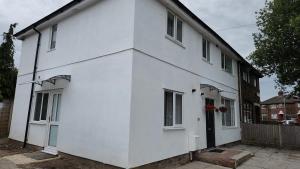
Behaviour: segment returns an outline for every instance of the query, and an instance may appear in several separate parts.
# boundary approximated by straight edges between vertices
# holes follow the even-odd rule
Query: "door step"
[[[53,155],[58,155],[58,152],[56,148],[49,147],[45,147],[43,151],[42,149],[42,152]]]
[[[195,158],[196,160],[209,163],[226,167],[235,168],[252,157],[253,157],[253,154],[249,153],[251,152],[235,150],[230,149],[226,149],[216,148],[218,149],[213,149],[206,151],[201,152],[197,152]]]

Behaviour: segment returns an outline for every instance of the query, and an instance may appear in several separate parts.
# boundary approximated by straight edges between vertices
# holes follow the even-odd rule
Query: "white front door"
[[[61,112],[60,113],[61,101],[61,96],[62,96],[61,92],[51,92],[50,95],[51,95],[50,99],[50,113],[48,113],[47,122],[48,122],[47,125],[48,130],[46,139],[46,146],[44,150],[44,152],[57,155],[57,149],[56,149],[58,137],[59,127],[60,116]]]

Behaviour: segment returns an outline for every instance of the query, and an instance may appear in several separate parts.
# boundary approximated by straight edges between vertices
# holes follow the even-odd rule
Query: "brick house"
[[[300,98],[295,96],[287,96],[280,95],[273,97],[265,101],[261,102],[261,117],[262,121],[278,121],[278,114],[280,113],[284,113],[284,118],[286,117],[287,120],[294,119],[298,118],[297,117],[297,113],[299,113],[300,109]],[[286,111],[286,116],[285,114]]]
[[[241,119],[240,119],[242,123],[259,123],[260,121],[260,93],[259,78],[263,77],[261,73],[254,68],[248,63],[243,61],[240,65],[240,85],[241,105]]]

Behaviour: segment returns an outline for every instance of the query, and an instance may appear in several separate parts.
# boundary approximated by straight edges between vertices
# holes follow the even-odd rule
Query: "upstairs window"
[[[183,22],[176,16],[172,13],[170,12],[168,12],[167,25],[167,34],[171,37],[175,39],[177,41],[182,42],[183,36]]]
[[[250,83],[250,77],[248,72],[243,72],[243,80],[246,82]]]
[[[182,124],[182,113],[183,109],[182,104],[182,93],[166,90],[164,94],[164,126],[170,127],[181,126]]]
[[[51,31],[50,46],[50,50],[53,49],[55,49],[56,45],[56,41],[57,31],[57,24],[56,24],[52,26]]]
[[[257,87],[257,81],[255,77],[253,80],[253,83],[254,87]]]
[[[221,66],[223,70],[231,74],[233,73],[232,63],[232,59],[223,53],[221,55]]]
[[[210,42],[208,40],[204,39],[203,40],[202,44],[203,58],[208,62],[210,62]]]
[[[46,120],[48,105],[48,103],[49,93],[37,93],[36,98],[35,108],[33,120],[36,121],[42,121]]]

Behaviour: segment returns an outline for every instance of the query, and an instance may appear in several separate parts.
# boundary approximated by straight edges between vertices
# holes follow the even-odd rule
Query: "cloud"
[[[45,16],[67,3],[71,1],[72,0],[21,0],[23,1],[17,0],[0,0],[0,32],[7,32],[8,28],[11,23],[18,23],[16,30],[17,31],[22,29]],[[15,58],[15,65],[18,66],[20,61],[21,49],[21,42],[16,40],[15,45],[15,51],[16,49]]]

